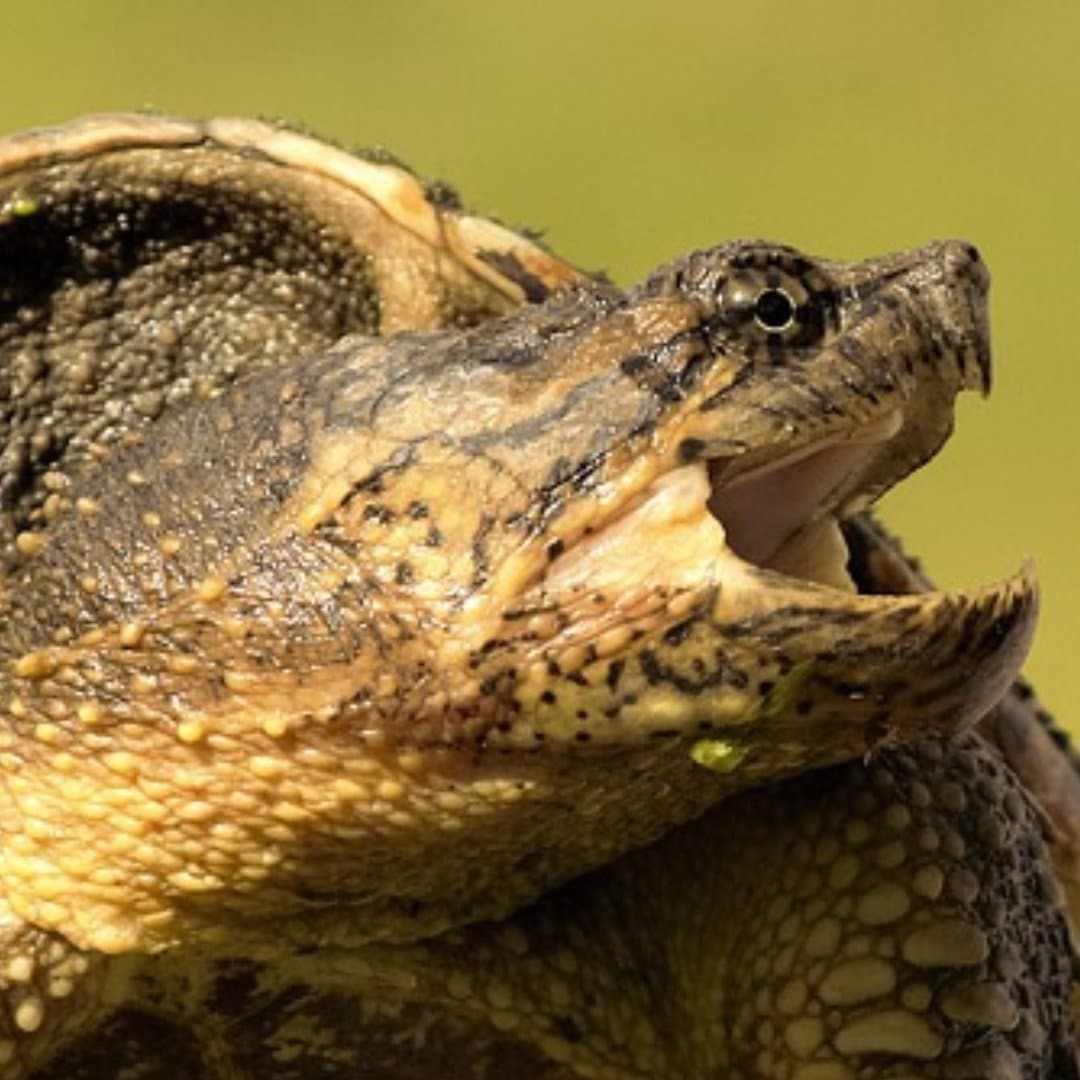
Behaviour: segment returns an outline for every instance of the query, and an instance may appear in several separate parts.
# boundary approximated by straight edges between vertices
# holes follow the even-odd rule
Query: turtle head
[[[262,124],[113,118],[0,142],[0,342],[9,404],[0,411],[0,563],[5,568],[0,677],[6,714],[0,882],[12,911],[83,946],[117,953],[266,921],[274,938],[330,941],[332,933],[407,938],[513,909],[554,884],[654,838],[737,787],[864,753],[878,743],[963,727],[993,702],[1016,672],[1032,631],[1036,596],[1030,573],[971,593],[861,594],[850,576],[843,524],[937,450],[949,433],[957,392],[988,385],[984,270],[968,246],[951,242],[850,266],[755,240],[680,258],[628,292],[590,281],[559,291],[576,274],[525,240],[441,204],[409,174]]]
[[[665,738],[719,739],[737,748],[740,777],[776,774],[779,754],[793,768],[861,753],[876,742],[959,728],[985,712],[1012,680],[1031,638],[1037,595],[1030,567],[1002,584],[969,592],[860,596],[847,570],[848,553],[841,526],[938,451],[952,430],[954,399],[963,389],[989,390],[986,269],[972,246],[955,240],[854,264],[811,259],[788,247],[753,241],[697,252],[668,265],[625,296],[599,288],[485,332],[458,347],[437,376],[453,383],[455,410],[440,429],[456,446],[482,447],[485,462],[456,503],[484,493],[486,565],[480,582],[473,564],[466,619],[456,624],[455,641],[499,708],[472,711],[464,728],[488,743],[522,747],[547,742],[618,744]]]

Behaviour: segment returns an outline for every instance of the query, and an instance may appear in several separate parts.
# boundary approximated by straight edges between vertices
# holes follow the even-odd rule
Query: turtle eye
[[[731,260],[728,272],[718,282],[717,297],[719,301],[718,322],[734,334],[753,342],[763,342],[774,352],[786,348],[804,349],[814,347],[835,324],[835,302],[831,286],[823,273],[808,261],[786,251],[751,251]]]
[[[796,313],[796,306],[794,300],[783,288],[771,287],[760,292],[754,304],[754,317],[758,326],[768,333],[781,333],[788,329],[794,321]]]

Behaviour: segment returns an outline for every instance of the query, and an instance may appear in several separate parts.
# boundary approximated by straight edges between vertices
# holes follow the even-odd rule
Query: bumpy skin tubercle
[[[978,1046],[1002,1067],[1063,1061],[1064,924],[1039,842],[1037,824],[1004,771],[969,776],[974,747],[884,753],[883,747],[967,728],[1009,688],[1030,639],[1037,600],[1031,573],[967,592],[873,596],[850,582],[837,523],[929,458],[948,435],[956,393],[987,387],[986,272],[971,246],[956,241],[853,265],[810,259],[782,245],[742,241],[684,256],[628,292],[589,280],[523,238],[436,200],[407,172],[265,124],[105,117],[0,143],[0,539],[6,573],[0,598],[0,960],[0,1076],[436,1076],[453,1060],[475,1075],[705,1075],[770,1068],[776,1077],[911,1074],[891,1039],[917,1032],[925,1059],[952,1076]],[[970,989],[971,960],[903,948],[949,918],[957,940],[1018,949],[1023,963],[977,973],[1005,988]],[[856,766],[709,809],[741,789],[870,754],[870,774]],[[836,950],[811,964],[809,911],[844,905]],[[975,816],[961,843],[924,849],[946,803]],[[864,841],[840,828],[869,784],[889,788],[900,809],[866,803]],[[785,885],[807,814],[818,821],[810,875]],[[957,867],[975,879],[975,894],[930,888]],[[997,851],[1023,851],[1016,875],[1005,874]]]
[[[1064,887],[1074,925],[1080,925],[1080,761],[1068,733],[1056,723],[1053,717],[1041,706],[1030,684],[1019,679],[1002,699],[979,723],[979,732],[1008,764],[1046,819],[1054,871]],[[849,523],[845,530],[851,553],[851,568],[864,591],[898,593],[926,591],[934,587],[915,561],[905,556],[897,541],[885,533],[881,525],[865,514]]]
[[[730,801],[657,844],[569,885],[507,921],[465,929],[425,943],[298,955],[261,967],[244,958],[196,951],[162,954],[133,978],[134,1005],[122,1010],[106,1029],[74,1045],[40,1080],[127,1075],[172,1076],[178,1062],[189,1076],[314,1080],[333,1077],[441,1077],[453,1061],[456,1075],[491,1078],[608,1077],[852,1080],[865,1077],[1007,1078],[1076,1077],[1067,1005],[1073,975],[1068,926],[1035,813],[1014,777],[977,738],[882,752],[869,767],[852,763]]]

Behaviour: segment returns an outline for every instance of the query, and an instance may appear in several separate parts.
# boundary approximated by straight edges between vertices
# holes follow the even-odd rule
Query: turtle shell
[[[329,345],[347,335],[469,325],[542,299],[580,274],[525,236],[464,211],[446,185],[427,185],[385,154],[359,156],[281,125],[231,118],[195,122],[151,115],[94,115],[63,127],[25,133],[0,141],[0,565],[9,560],[15,534],[42,524],[48,493],[181,401],[212,397],[236,377]]]

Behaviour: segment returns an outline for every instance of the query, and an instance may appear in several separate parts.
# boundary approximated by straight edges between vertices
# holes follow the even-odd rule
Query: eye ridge
[[[790,294],[780,286],[770,286],[759,293],[755,301],[753,311],[754,317],[759,327],[769,333],[780,333],[790,328],[796,320],[797,306]]]

